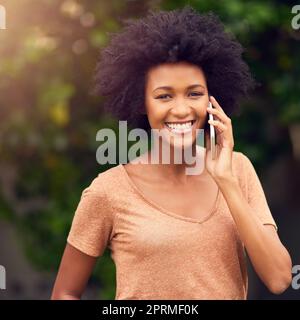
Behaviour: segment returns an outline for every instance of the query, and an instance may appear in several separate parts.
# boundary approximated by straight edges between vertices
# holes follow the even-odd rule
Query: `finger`
[[[227,126],[225,124],[218,120],[208,120],[208,123],[212,125],[218,129],[221,133],[227,129]]]
[[[224,112],[224,114],[225,114],[224,110],[222,108],[215,98],[212,96],[210,96],[210,100],[213,106],[217,109]]]
[[[219,110],[211,108],[210,109],[208,106],[207,111],[210,113],[216,116],[218,119],[219,120],[225,123],[226,123],[230,122],[230,118],[225,114]]]
[[[226,122],[230,122],[231,120],[224,111],[220,105],[217,101],[213,96],[210,96],[210,99],[213,106],[215,107],[214,110],[217,110],[220,114],[224,115],[224,118],[227,119],[223,121]]]

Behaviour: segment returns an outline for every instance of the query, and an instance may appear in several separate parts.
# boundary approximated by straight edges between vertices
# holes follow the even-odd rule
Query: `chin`
[[[170,141],[167,139],[164,140],[164,143],[172,148],[180,150],[182,150],[190,148],[195,144],[196,140],[194,136],[193,135],[192,140],[190,137],[186,139],[185,139],[182,137],[170,137],[171,141]]]

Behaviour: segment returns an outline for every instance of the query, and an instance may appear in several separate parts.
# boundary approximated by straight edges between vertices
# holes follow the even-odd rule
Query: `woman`
[[[75,214],[53,291],[51,299],[80,299],[97,258],[102,255],[106,247],[110,248],[117,272],[116,299],[246,299],[248,284],[245,257],[246,251],[258,275],[271,292],[280,294],[289,286],[291,279],[291,261],[290,256],[278,237],[276,224],[271,214],[260,182],[253,166],[247,156],[240,152],[233,151],[234,143],[232,125],[230,117],[237,108],[238,99],[246,95],[254,84],[247,66],[241,57],[242,47],[231,35],[225,33],[223,25],[213,13],[200,15],[188,6],[181,10],[153,12],[141,20],[129,21],[123,32],[114,35],[110,44],[103,52],[96,71],[96,93],[107,97],[105,108],[135,127],[147,129],[165,129],[173,138],[168,140],[172,151],[192,149],[193,154],[199,157],[204,154],[205,169],[198,175],[187,175],[185,170],[193,165],[184,161],[178,165],[171,156],[169,165],[161,161],[162,144],[167,140],[165,136],[157,151],[159,158],[158,164],[151,163],[150,151],[138,158],[148,164],[136,163],[121,164],[98,175],[84,191]],[[196,142],[196,129],[205,129],[206,146],[209,146],[208,130],[209,124],[215,126],[217,137],[217,157],[213,159],[209,148],[200,148]],[[191,143],[185,141],[177,147],[183,131],[188,131],[192,137]],[[209,112],[214,116],[215,121],[208,121]],[[209,100],[215,108],[208,108]]]

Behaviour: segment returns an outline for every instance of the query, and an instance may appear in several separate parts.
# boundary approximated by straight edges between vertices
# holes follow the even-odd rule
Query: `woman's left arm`
[[[291,282],[291,274],[292,264],[290,256],[288,252],[281,242],[273,225],[264,225],[257,216],[253,213],[251,208],[243,195],[236,179],[232,178],[217,182],[227,203],[228,207],[235,222],[242,242],[243,242],[254,268],[258,275],[272,293],[280,294],[288,288]]]
[[[206,165],[207,169],[218,185],[222,193],[237,227],[241,241],[243,242],[249,257],[257,274],[272,293],[279,294],[286,290],[290,284],[292,279],[292,264],[290,256],[288,252],[281,242],[273,225],[264,225],[256,214],[253,214],[253,210],[245,198],[242,192],[237,179],[233,174],[232,169],[232,154],[234,145],[231,119],[226,115],[221,107],[215,99],[211,96],[211,101],[215,108],[207,110],[215,116],[217,120],[209,123],[214,125],[217,133],[217,158],[212,161],[209,148],[206,153]],[[205,144],[209,146],[208,136]]]

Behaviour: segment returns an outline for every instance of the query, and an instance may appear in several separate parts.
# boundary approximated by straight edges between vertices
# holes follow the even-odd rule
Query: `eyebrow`
[[[158,87],[153,90],[153,92],[159,89],[170,90],[174,89],[170,86],[160,86],[162,87]],[[188,86],[187,89],[191,89],[197,87],[201,87],[205,89],[205,87],[203,85],[199,84],[195,84]]]

